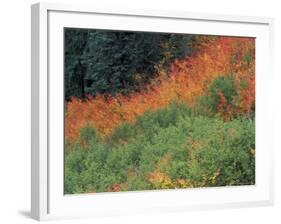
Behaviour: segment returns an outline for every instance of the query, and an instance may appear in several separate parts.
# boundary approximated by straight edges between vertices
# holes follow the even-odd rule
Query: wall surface
[[[0,21],[1,25],[0,44],[1,79],[0,84],[0,135],[1,143],[0,148],[1,152],[0,159],[0,223],[6,224],[13,223],[31,223],[36,222],[29,217],[30,199],[30,5],[37,1],[21,0],[7,0],[1,2]],[[280,193],[281,185],[281,176],[279,172],[281,168],[280,157],[281,144],[278,136],[281,132],[281,103],[280,98],[281,88],[277,88],[281,83],[279,61],[280,56],[281,20],[279,1],[275,0],[235,0],[230,1],[220,0],[205,1],[201,0],[192,1],[168,0],[143,0],[139,1],[125,0],[107,0],[99,1],[95,0],[63,1],[57,0],[57,2],[66,2],[95,5],[109,7],[119,7],[145,9],[177,10],[184,11],[216,13],[259,16],[266,16],[275,17],[276,21],[275,32],[275,87],[275,93],[272,98],[276,104],[276,108],[272,113],[274,121],[274,128],[272,132],[272,138],[275,144],[275,205],[271,207],[232,209],[165,214],[159,214],[143,216],[133,216],[113,218],[102,218],[94,220],[90,219],[86,220],[60,221],[59,223],[156,223],[236,223],[281,223],[281,197]]]

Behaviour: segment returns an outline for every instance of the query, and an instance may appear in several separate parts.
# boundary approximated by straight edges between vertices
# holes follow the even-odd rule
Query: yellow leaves
[[[170,154],[165,154],[159,162],[157,166],[155,171],[149,173],[147,177],[149,182],[157,189],[166,189],[185,188],[190,188],[196,186],[190,180],[186,179],[180,179],[172,180],[166,173],[162,171],[165,167],[171,160],[172,159]]]
[[[165,189],[178,188],[182,188],[193,187],[193,185],[189,180],[185,179],[177,179],[173,181],[168,175],[161,171],[161,170],[165,168],[165,167],[171,160],[172,159],[170,154],[165,154],[159,162],[155,171],[148,174],[148,181],[156,188]]]
[[[202,187],[207,186],[216,185],[217,179],[219,177],[220,173],[220,171],[217,171],[215,172],[211,175],[204,174],[203,177],[203,181],[200,183],[198,184]]]
[[[220,175],[220,172],[218,171],[214,173],[213,176],[212,175],[209,179],[213,185],[214,184],[215,184],[218,176]]]
[[[149,181],[153,184],[155,188],[166,189],[173,187],[171,179],[165,174],[161,172],[156,171],[156,172],[149,173],[148,178]]]
[[[191,188],[195,187],[194,185],[190,180],[186,179],[179,179],[175,180],[173,184],[175,187],[176,188]]]
[[[195,187],[194,183],[187,179],[177,179],[173,181],[171,180],[169,176],[162,172],[156,171],[149,174],[148,177],[149,182],[152,183],[155,188],[159,189],[167,189],[186,188],[190,188]]]

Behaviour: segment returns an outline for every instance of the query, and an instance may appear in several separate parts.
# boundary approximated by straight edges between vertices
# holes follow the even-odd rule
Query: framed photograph
[[[94,7],[39,3],[32,6],[32,190],[31,207],[32,217],[39,220],[108,216],[144,213],[183,211],[193,209],[202,209],[269,205],[273,204],[272,124],[270,116],[273,107],[269,102],[273,77],[272,56],[273,41],[272,37],[273,19],[256,17],[204,14],[198,13],[113,9],[99,9]]]

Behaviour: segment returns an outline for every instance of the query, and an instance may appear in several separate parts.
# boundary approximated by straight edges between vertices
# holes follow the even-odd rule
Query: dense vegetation
[[[92,127],[86,127],[81,130],[79,140],[68,149],[66,157],[65,192],[70,193],[117,191],[178,188],[187,187],[197,187],[254,184],[255,171],[254,154],[254,122],[242,117],[225,123],[220,117],[214,118],[203,116],[195,116],[186,105],[173,104],[168,107],[154,112],[149,111],[137,119],[135,124],[124,123],[105,139],[101,138]]]
[[[175,34],[135,32],[123,32],[66,28],[65,33],[65,73],[66,99],[70,99],[73,95],[83,99],[87,94],[94,95],[101,93],[113,94],[118,93],[127,94],[140,89],[143,84],[149,83],[150,79],[154,77],[159,67],[163,68],[167,68],[168,64],[175,59],[183,58],[192,55],[195,50],[195,41],[198,41],[198,36],[192,35]]]
[[[255,184],[255,40],[251,38],[219,37],[194,35],[103,31],[91,30],[67,29],[65,33],[65,79],[66,101],[65,124],[66,155],[65,162],[65,193],[76,193],[137,190],[239,185]]]

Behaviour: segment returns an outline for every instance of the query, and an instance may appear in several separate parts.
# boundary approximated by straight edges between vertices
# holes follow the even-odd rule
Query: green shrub
[[[187,106],[180,104],[173,104],[168,107],[153,112],[151,111],[138,118],[136,124],[123,124],[105,139],[101,139],[92,128],[87,127],[81,130],[81,138],[76,144],[68,145],[65,161],[65,193],[100,192],[110,191],[117,183],[121,191],[134,190],[145,190],[161,188],[161,183],[153,184],[149,178],[150,173],[159,172],[168,177],[170,182],[162,188],[176,188],[178,180],[184,180],[194,187],[255,184],[255,131],[254,122],[242,117],[225,122],[220,117],[210,117],[193,114]],[[86,147],[80,144],[81,139],[87,142]]]
[[[231,76],[220,76],[213,81],[209,88],[211,101],[213,102],[215,106],[217,106],[219,99],[217,93],[219,91],[221,92],[229,103],[231,103],[233,99],[237,94],[235,86],[235,82],[233,77]]]
[[[218,107],[220,103],[220,98],[219,94],[221,94],[225,97],[226,101],[226,105],[230,106],[234,106],[234,100],[238,93],[237,94],[237,89],[235,85],[235,81],[233,77],[231,75],[227,76],[220,76],[213,81],[205,95],[201,96],[198,101],[195,111],[198,114],[208,116],[213,116],[218,113]]]
[[[192,150],[192,157],[189,162],[189,172],[191,180],[199,185],[208,186],[242,185],[245,184],[254,184],[255,180],[255,171],[254,156],[252,153],[255,147],[255,140],[254,127],[253,123],[249,123],[249,120],[241,118],[243,119],[238,119],[228,122],[224,122],[219,119],[211,120],[204,120],[205,126],[204,132],[196,128],[190,137],[193,142],[197,142],[197,144]],[[197,120],[195,124],[197,126],[201,126],[201,120]]]
[[[98,138],[95,128],[91,127],[93,126],[88,125],[86,126],[80,130],[80,134],[79,138],[80,142],[82,142],[86,145],[87,145],[92,141],[96,142],[97,140],[98,142]]]

